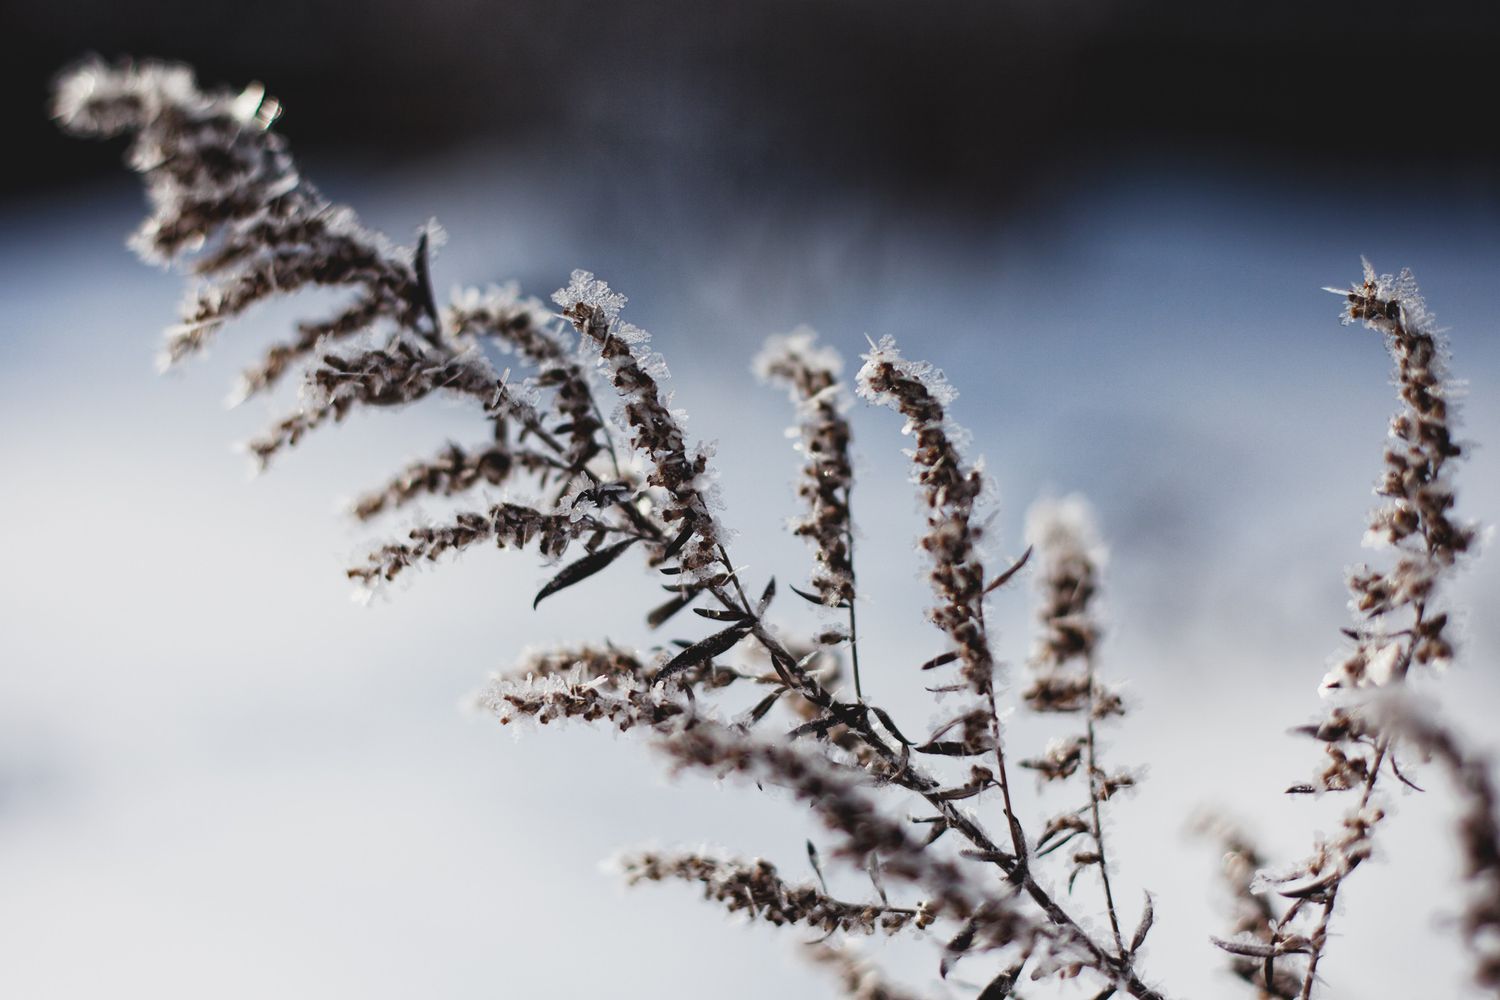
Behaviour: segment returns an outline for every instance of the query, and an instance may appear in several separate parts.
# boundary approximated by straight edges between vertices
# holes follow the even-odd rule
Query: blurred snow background
[[[806,824],[781,797],[697,780],[666,782],[641,743],[584,730],[512,734],[461,709],[465,696],[530,645],[595,636],[642,644],[655,582],[621,567],[527,611],[544,571],[530,557],[478,549],[366,608],[352,603],[341,570],[374,536],[350,526],[337,504],[415,455],[480,433],[462,410],[440,404],[360,419],[315,437],[253,483],[232,447],[271,415],[261,404],[223,410],[234,373],[300,311],[271,308],[230,329],[208,361],[164,380],[151,369],[158,330],[173,321],[179,281],[136,263],[121,244],[141,212],[137,186],[118,176],[0,202],[0,301],[5,302],[0,445],[0,824],[0,995],[11,997],[522,997],[827,996],[828,984],[796,960],[791,935],[733,924],[681,886],[622,891],[599,864],[621,846],[711,843],[771,858],[800,878]],[[1128,681],[1134,714],[1111,732],[1110,759],[1149,768],[1142,788],[1112,811],[1129,913],[1146,885],[1158,895],[1147,969],[1181,997],[1241,996],[1206,937],[1219,929],[1216,852],[1184,837],[1186,818],[1201,804],[1229,804],[1283,861],[1334,825],[1339,802],[1288,801],[1280,791],[1315,768],[1319,749],[1284,733],[1318,713],[1316,686],[1346,618],[1341,568],[1366,556],[1358,544],[1394,396],[1376,336],[1337,325],[1338,301],[1317,288],[1357,278],[1360,253],[1385,271],[1410,266],[1454,341],[1456,374],[1470,382],[1463,427],[1482,443],[1458,473],[1462,511],[1493,523],[1500,508],[1500,347],[1493,318],[1500,212],[1488,174],[1430,168],[1351,172],[1324,161],[1227,155],[1191,144],[1083,146],[995,203],[898,172],[881,184],[840,184],[790,163],[759,172],[738,158],[744,134],[715,104],[664,86],[661,103],[595,111],[634,142],[572,143],[536,130],[498,145],[483,140],[419,159],[316,154],[304,164],[324,188],[400,239],[433,214],[452,236],[434,267],[439,285],[512,279],[542,297],[585,266],[631,297],[627,317],[653,332],[695,436],[715,440],[741,561],[799,584],[807,556],[780,528],[795,509],[785,398],[753,384],[747,365],[764,336],[809,322],[854,365],[865,335],[896,334],[908,356],[931,358],[962,392],[955,409],[999,486],[996,556],[1018,554],[1024,508],[1040,493],[1088,493],[1111,541],[1105,671]],[[1351,884],[1324,967],[1334,998],[1471,995],[1455,926],[1449,796],[1437,772],[1417,767],[1431,794],[1399,793],[1380,857]],[[856,416],[867,688],[915,729],[934,717],[913,667],[935,651],[911,543],[919,529],[895,418],[862,408]],[[1500,566],[1481,556],[1450,594],[1467,613],[1460,667],[1431,689],[1474,740],[1497,750]],[[1022,586],[994,602],[1001,652],[1018,665],[1029,647],[1030,593]],[[935,969],[871,941],[908,983],[934,987]],[[1014,718],[1014,746],[1040,747],[1053,727]]]

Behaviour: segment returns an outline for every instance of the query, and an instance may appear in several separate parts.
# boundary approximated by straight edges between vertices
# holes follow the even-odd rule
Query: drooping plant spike
[[[1381,776],[1410,785],[1398,762],[1402,741],[1414,727],[1394,724],[1411,670],[1439,668],[1453,658],[1447,614],[1437,609],[1438,588],[1475,544],[1477,529],[1453,516],[1452,462],[1463,454],[1453,432],[1454,392],[1446,371],[1445,349],[1410,272],[1379,276],[1366,260],[1362,280],[1347,289],[1327,289],[1344,298],[1343,324],[1359,323],[1381,334],[1393,359],[1401,407],[1391,419],[1383,472],[1374,490],[1383,502],[1371,512],[1365,542],[1392,552],[1389,569],[1355,568],[1347,580],[1357,621],[1343,631],[1350,645],[1323,679],[1320,689],[1329,704],[1324,719],[1299,731],[1323,743],[1326,761],[1311,783],[1293,784],[1291,794],[1353,793],[1354,801],[1333,838],[1319,841],[1305,860],[1268,878],[1287,907],[1264,928],[1216,943],[1231,954],[1262,961],[1257,985],[1281,997],[1285,978],[1291,976],[1299,1000],[1311,1000],[1319,991],[1319,965],[1327,947],[1342,885],[1375,851],[1375,834],[1388,815],[1378,793]],[[1471,941],[1480,953],[1480,983],[1500,996],[1489,932],[1471,932]],[[1458,746],[1444,727],[1432,721],[1417,729],[1420,749]],[[1494,906],[1484,904],[1470,920],[1473,927],[1493,928]],[[1494,865],[1471,864],[1472,877],[1493,889]],[[1494,817],[1493,795],[1480,792],[1475,800]]]

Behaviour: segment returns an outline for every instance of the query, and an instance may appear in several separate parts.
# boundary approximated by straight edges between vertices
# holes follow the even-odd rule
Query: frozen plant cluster
[[[900,415],[923,519],[920,540],[935,655],[922,664],[885,663],[859,639],[849,391],[840,357],[806,330],[769,340],[754,369],[793,400],[803,513],[791,527],[813,550],[804,588],[749,574],[733,557],[709,449],[691,442],[666,389],[667,369],[645,332],[622,318],[627,299],[589,271],[575,271],[548,306],[509,287],[462,290],[445,306],[432,295],[429,254],[440,232],[429,223],[408,250],[363,227],[349,208],[329,202],[299,174],[274,124],[282,109],[258,84],[239,92],[201,89],[184,66],[90,61],[59,78],[53,112],[61,128],[83,137],[128,139],[127,163],[145,179],[153,212],[131,243],[148,261],[178,264],[194,281],[164,355],[173,364],[199,351],[226,322],[261,301],[313,286],[345,293],[334,314],[304,322],[243,376],[242,394],[259,393],[292,376],[303,384],[300,405],[249,446],[261,463],[362,407],[401,407],[440,393],[460,400],[480,430],[471,444],[448,444],[361,493],[352,510],[363,521],[439,498],[458,510],[378,547],[347,574],[367,589],[479,545],[537,550],[555,563],[534,604],[633,558],[667,599],[641,611],[649,628],[693,621],[696,636],[637,651],[590,639],[532,652],[482,690],[477,703],[503,725],[582,723],[636,733],[672,773],[699,773],[755,789],[779,788],[808,810],[824,831],[807,855],[815,880],[788,880],[771,860],[687,850],[631,852],[619,866],[629,883],[693,883],[711,905],[759,921],[823,935],[805,951],[847,998],[910,1000],[924,994],[891,982],[873,958],[850,947],[859,937],[910,937],[929,948],[941,989],[991,999],[1056,994],[1165,1000],[1173,970],[1146,967],[1155,901],[1117,900],[1106,815],[1116,797],[1136,788],[1139,772],[1106,762],[1100,733],[1127,717],[1128,703],[1102,673],[1104,544],[1088,503],[1077,496],[1033,507],[1026,553],[1012,565],[988,566],[983,551],[990,480],[949,415],[956,393],[934,367],[905,358],[889,336],[872,345],[854,379],[854,394]],[[1410,277],[1377,276],[1367,264],[1362,281],[1342,290],[1345,322],[1361,322],[1383,336],[1396,364],[1400,398],[1368,535],[1392,552],[1389,566],[1353,572],[1350,645],[1324,683],[1326,714],[1305,732],[1326,747],[1321,771],[1292,792],[1331,792],[1351,800],[1341,828],[1292,870],[1266,875],[1267,856],[1224,820],[1204,824],[1223,843],[1233,908],[1220,946],[1250,996],[1305,1000],[1324,993],[1318,962],[1334,941],[1340,889],[1370,855],[1385,817],[1381,794],[1419,756],[1447,772],[1460,804],[1464,926],[1480,987],[1500,997],[1500,824],[1492,772],[1436,714],[1404,691],[1409,674],[1447,664],[1455,654],[1438,594],[1455,567],[1477,547],[1475,528],[1454,515],[1452,397],[1442,346]],[[985,606],[1029,569],[1038,593],[1036,633],[1019,705],[1059,722],[1049,747],[1013,747]],[[882,705],[867,696],[864,679],[897,670],[921,671],[944,711],[935,726],[916,726],[931,706]],[[1018,768],[1034,772],[1049,791],[1041,818],[1022,815],[1011,792]],[[799,633],[781,611],[793,599],[817,606],[824,624]],[[836,896],[823,873],[834,867],[866,889]],[[506,499],[475,503],[486,488]]]

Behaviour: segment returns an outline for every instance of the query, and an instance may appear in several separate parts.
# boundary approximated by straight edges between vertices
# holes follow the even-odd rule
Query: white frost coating
[[[521,294],[515,281],[499,285],[491,284],[483,289],[455,286],[450,295],[450,304],[444,311],[444,327],[459,334],[472,334],[474,329],[501,329],[524,317],[539,339],[552,345],[559,356],[565,355],[573,346],[570,331],[556,322],[556,317],[539,299]],[[507,355],[520,353],[520,349],[511,337],[491,336],[484,339]]]
[[[865,362],[856,376],[856,390],[859,396],[868,402],[900,410],[899,402],[892,393],[876,391],[871,384],[879,365],[889,363],[904,377],[921,384],[930,396],[944,411],[940,428],[956,451],[963,454],[972,450],[972,435],[969,430],[952,419],[946,411],[958,396],[958,392],[947,380],[942,370],[928,362],[908,360],[902,357],[893,337],[887,334],[877,342],[872,342],[872,350],[863,356]],[[921,428],[909,418],[900,430],[904,436],[910,436]],[[970,463],[976,471],[980,470],[983,461],[981,456]],[[920,482],[920,470],[913,469],[912,482]],[[989,502],[994,497],[980,496],[975,503]],[[906,451],[907,458],[913,457],[914,452]]]
[[[1409,327],[1430,334],[1436,334],[1433,315],[1429,310],[1410,269],[1404,269],[1397,275],[1378,275],[1369,259],[1361,257],[1364,281],[1372,284],[1377,298],[1384,300],[1396,299],[1400,304],[1404,323]],[[1360,320],[1353,315],[1353,301],[1346,305],[1342,322],[1347,326]],[[1327,289],[1342,295],[1347,294],[1347,289],[1331,289]]]
[[[879,365],[889,362],[904,377],[921,384],[930,396],[944,411],[939,427],[960,456],[972,450],[973,437],[969,429],[953,420],[946,411],[958,396],[958,392],[947,380],[942,370],[928,362],[908,360],[902,357],[893,337],[887,334],[872,344],[872,350],[861,357],[866,361],[856,376],[856,392],[867,402],[900,410],[899,402],[892,393],[876,391],[871,384]],[[984,456],[976,456],[969,463],[973,471],[981,474],[981,494],[973,500],[976,507],[992,505],[998,501],[998,492],[990,477],[984,475]],[[903,436],[910,436],[922,429],[909,417],[900,430]],[[915,466],[908,477],[911,482],[919,484],[922,480],[922,470]],[[909,459],[915,459],[916,451],[909,448],[902,453]]]
[[[650,338],[649,332],[629,322],[620,322],[613,325],[610,335],[633,347],[648,342]],[[601,281],[597,283],[607,291],[609,287]],[[627,300],[622,294],[619,298],[621,305]],[[614,323],[614,316],[610,316],[611,322]],[[609,315],[607,309],[605,315]]]
[[[151,117],[166,106],[196,107],[204,111],[213,104],[198,93],[193,74],[186,66],[153,64],[121,71],[113,69],[98,61],[93,61],[62,77],[57,87],[53,108],[54,116],[66,126],[95,128],[113,134],[125,127],[125,119],[108,114],[111,101],[134,100],[143,102]]]
[[[427,240],[427,250],[429,257],[436,257],[438,251],[447,245],[449,238],[448,232],[435,217],[430,217],[418,231],[419,236],[425,236]]]
[[[799,423],[786,429],[786,437],[799,438],[809,430],[808,421],[817,417],[821,408],[827,407],[840,416],[846,414],[851,407],[851,400],[845,386],[839,379],[844,369],[844,361],[838,351],[831,347],[818,345],[816,330],[802,324],[789,333],[769,336],[752,362],[752,371],[760,381],[769,384],[779,380],[785,381],[789,397],[795,405]],[[800,368],[826,375],[831,381],[824,389],[805,397],[801,394],[803,390],[794,380],[786,378],[786,373]],[[806,453],[806,442],[795,445],[798,451]]]
[[[1366,668],[1369,681],[1378,687],[1388,684],[1395,676],[1398,661],[1403,650],[1400,643],[1392,642],[1383,646],[1370,657]]]
[[[1102,540],[1094,508],[1082,494],[1074,493],[1060,499],[1043,498],[1032,504],[1026,515],[1025,541],[1036,548],[1051,563],[1077,555],[1082,556],[1098,568],[1107,565],[1108,551]]]
[[[660,384],[671,377],[670,370],[663,355],[653,351],[641,356],[639,362],[643,371]],[[673,410],[673,416],[682,419],[686,415],[684,410]],[[670,396],[663,402],[670,404]]]
[[[886,335],[872,345],[871,351],[863,355],[865,363],[856,375],[856,388],[861,398],[880,405],[894,405],[889,393],[875,392],[870,383],[879,365],[889,363],[907,378],[922,384],[937,403],[946,409],[959,395],[940,369],[928,362],[912,361],[903,358],[892,336]]]
[[[700,444],[695,450],[685,442],[685,414],[670,409],[671,397],[663,382],[670,376],[664,359],[650,348],[650,334],[618,317],[628,299],[588,271],[574,270],[568,286],[553,293],[553,301],[580,333],[579,356],[581,363],[593,362],[619,394],[620,402],[610,418],[628,431],[631,449],[641,457],[648,485],[667,491],[675,516],[692,516],[696,528],[678,557],[683,570],[696,579],[712,573],[721,556],[720,545],[727,538],[714,512],[722,508],[712,470],[706,465],[713,448]]]
[[[569,286],[553,293],[552,299],[561,309],[566,310],[581,304],[600,309],[612,325],[617,319],[621,310],[628,300],[625,295],[611,290],[608,284],[589,271],[578,269],[571,273]],[[639,331],[642,336],[644,340],[644,331]],[[632,331],[639,329],[631,326]]]
[[[546,321],[551,319],[551,314],[537,298],[521,295],[518,284],[512,281],[501,284],[490,284],[484,288],[456,286],[451,291],[450,302],[453,309],[465,312],[484,313],[500,316],[505,316],[523,313],[533,313],[539,327],[546,325]]]
[[[841,375],[844,367],[842,358],[834,348],[816,345],[817,332],[802,324],[789,333],[770,336],[752,362],[752,370],[762,381],[769,381],[773,370],[779,363],[800,359],[807,367],[826,371],[835,376]]]

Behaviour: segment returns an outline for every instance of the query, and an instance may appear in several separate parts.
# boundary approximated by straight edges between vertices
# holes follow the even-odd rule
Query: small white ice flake
[[[1384,686],[1393,679],[1402,650],[1400,642],[1391,642],[1382,647],[1369,657],[1366,667],[1366,675],[1371,683],[1377,686]]]
[[[607,283],[599,279],[591,272],[579,269],[572,272],[568,286],[554,293],[553,300],[561,309],[566,310],[578,305],[584,305],[600,309],[608,321],[613,323],[628,300],[625,295],[612,291]]]
[[[649,333],[643,329],[631,323],[625,322],[617,325],[611,332],[612,336],[628,345],[633,346],[649,341],[650,337]],[[621,305],[625,301],[624,296],[620,296]]]
[[[569,512],[569,520],[574,524],[587,517],[593,517],[599,513],[600,509],[594,501],[587,499],[578,499],[573,503]]]

